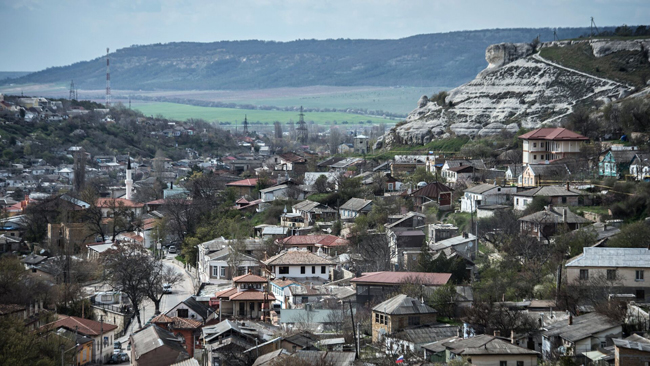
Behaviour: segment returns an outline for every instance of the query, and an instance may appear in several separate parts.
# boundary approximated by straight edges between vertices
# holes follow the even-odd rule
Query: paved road
[[[189,275],[183,268],[171,260],[176,256],[167,254],[164,260],[164,265],[173,268],[174,270],[182,275],[182,282],[172,287],[172,294],[163,295],[160,305],[160,311],[164,313],[172,308],[181,301],[194,294],[194,289],[193,284]],[[155,312],[154,304],[150,300],[146,299],[141,306],[141,320],[143,325],[153,317]],[[124,350],[130,334],[140,329],[138,325],[137,318],[134,318],[125,336],[124,336],[119,339],[123,344]]]

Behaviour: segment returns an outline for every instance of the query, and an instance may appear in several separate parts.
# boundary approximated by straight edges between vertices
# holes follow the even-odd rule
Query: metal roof
[[[394,315],[417,314],[425,314],[436,313],[437,311],[420,301],[410,297],[404,294],[400,294],[373,307],[373,311],[381,312],[387,314]]]
[[[583,254],[569,261],[565,267],[604,267],[613,268],[618,267],[641,268],[646,268],[650,267],[650,250],[647,248],[621,248],[599,247],[583,247]]]
[[[621,324],[613,321],[606,316],[596,313],[591,313],[573,318],[572,323],[566,322],[560,322],[550,325],[543,335],[549,337],[558,336],[570,342],[576,342],[609,329],[622,326]]]

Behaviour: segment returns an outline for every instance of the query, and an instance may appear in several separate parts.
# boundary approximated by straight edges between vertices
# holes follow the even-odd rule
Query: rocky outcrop
[[[650,40],[631,40],[627,41],[617,40],[595,40],[590,42],[594,56],[599,58],[616,52],[624,51],[639,52],[650,49]],[[650,62],[650,54],[648,59]]]
[[[557,65],[533,54],[534,50],[530,44],[499,44],[488,47],[486,51],[486,61],[490,65],[473,80],[450,91],[442,107],[437,103],[420,99],[416,109],[411,112],[404,122],[400,123],[381,139],[379,145],[388,146],[394,143],[407,144],[426,144],[433,139],[444,138],[452,135],[485,136],[496,135],[503,131],[516,132],[520,127],[529,128],[536,128],[542,125],[557,125],[571,112],[574,105],[579,102],[592,102],[618,99],[623,91],[627,93],[631,88],[616,82],[593,76]],[[569,45],[576,41],[566,41],[561,46]],[[542,46],[559,45],[558,41]]]

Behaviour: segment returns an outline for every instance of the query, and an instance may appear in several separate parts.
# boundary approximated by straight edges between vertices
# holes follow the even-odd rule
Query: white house
[[[593,350],[613,345],[612,339],[621,337],[622,333],[622,325],[601,314],[595,313],[590,313],[576,317],[569,316],[568,321],[567,320],[544,326],[546,330],[542,334],[542,355],[544,360],[550,359],[556,354],[572,356],[577,356]]]
[[[305,280],[310,278],[319,279],[323,281],[329,281],[331,270],[335,267],[335,263],[326,256],[312,253],[305,249],[288,249],[262,262],[276,278],[288,278]]]
[[[270,282],[271,286],[271,292],[275,295],[275,300],[274,304],[278,304],[281,309],[288,309],[291,296],[290,288],[293,286],[297,287],[301,286],[301,284],[291,279],[283,278],[277,278]]]
[[[235,240],[227,240],[222,237],[198,244],[198,269],[202,283],[221,283],[226,280],[230,280],[234,277],[246,274],[250,271],[257,272],[259,268],[259,261],[247,253],[240,253],[236,269],[231,268],[229,261]],[[244,242],[246,252],[250,252],[251,248],[261,245],[261,241],[257,239],[246,239]]]
[[[202,322],[204,325],[207,321],[216,318],[215,311],[208,306],[198,302],[194,296],[191,296],[180,302],[175,306],[166,312],[165,315],[172,317],[176,317],[196,320]]]
[[[510,187],[506,186],[504,187],[488,184],[482,184],[470,188],[465,191],[464,195],[461,199],[461,212],[475,212],[478,205],[488,205],[503,204],[510,201],[512,195],[517,193],[517,187]]]
[[[371,210],[372,206],[372,200],[367,200],[359,198],[352,198],[346,202],[339,208],[339,212],[341,219],[353,219],[362,214],[366,214]]]
[[[637,153],[634,157],[630,163],[629,170],[629,174],[639,181],[644,180],[648,180],[650,177],[650,154],[644,153]]]
[[[564,128],[542,128],[531,131],[518,137],[523,140],[523,151],[522,164],[541,164],[553,160],[574,156],[580,152],[580,148],[584,142],[589,141],[589,138],[576,133]]]

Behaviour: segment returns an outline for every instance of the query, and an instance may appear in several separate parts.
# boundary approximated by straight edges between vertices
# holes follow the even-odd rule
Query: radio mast
[[[107,51],[106,60],[106,90],[105,103],[106,109],[110,107],[111,100],[110,81],[110,76],[109,55],[109,47],[105,50]]]

